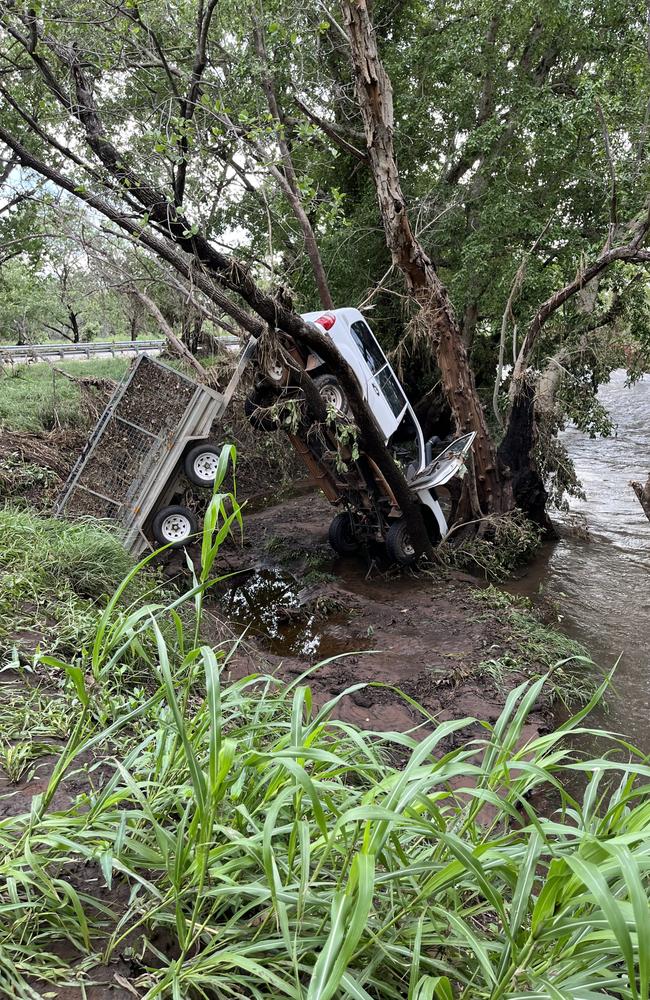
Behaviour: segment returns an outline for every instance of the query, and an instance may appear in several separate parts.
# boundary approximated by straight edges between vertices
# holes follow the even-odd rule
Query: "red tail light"
[[[336,321],[336,317],[330,313],[326,313],[321,316],[315,320],[315,323],[322,326],[328,332],[334,325]]]

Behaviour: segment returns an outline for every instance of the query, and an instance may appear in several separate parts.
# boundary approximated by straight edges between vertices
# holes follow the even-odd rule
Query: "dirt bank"
[[[217,616],[247,630],[247,637],[277,675],[292,680],[319,662],[307,680],[319,705],[349,686],[363,682],[375,685],[346,696],[336,710],[340,718],[374,730],[402,730],[446,719],[473,716],[492,723],[498,717],[509,691],[526,677],[545,668],[543,663],[531,658],[512,622],[507,599],[491,601],[478,581],[464,574],[405,574],[365,558],[334,559],[326,537],[332,510],[320,494],[310,492],[246,515],[244,545],[224,550],[222,570],[238,574],[219,587],[207,603]],[[540,703],[531,717],[527,736],[546,727],[551,717],[550,696]],[[233,666],[233,677],[251,671],[250,656],[242,656]],[[408,703],[400,691],[423,707],[426,715]]]

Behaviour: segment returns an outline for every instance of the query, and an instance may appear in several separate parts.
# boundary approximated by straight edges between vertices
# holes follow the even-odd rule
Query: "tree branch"
[[[600,119],[603,132],[604,147],[607,160],[610,177],[610,221],[608,238],[604,249],[609,249],[613,244],[616,234],[618,224],[617,215],[617,183],[616,172],[613,158],[609,131],[602,106],[598,100],[595,104]]]
[[[323,308],[328,309],[335,308],[313,227],[305,210],[291,153],[286,139],[284,118],[280,108],[273,79],[270,72],[263,31],[259,22],[254,20],[252,35],[256,53],[260,66],[262,87],[266,96],[268,107],[276,127],[276,135],[283,166],[282,172],[272,165],[270,169],[283,188],[303,233],[306,248]]]
[[[645,264],[650,262],[650,250],[642,249],[642,244],[650,228],[650,199],[639,221],[630,225],[633,235],[627,244],[603,250],[600,255],[577,274],[575,278],[548,298],[539,308],[530,324],[520,349],[514,369],[510,393],[511,402],[520,389],[529,360],[538,338],[546,322],[560,307],[598,275],[612,264],[619,261],[623,262]]]
[[[294,92],[293,98],[294,102],[308,119],[319,128],[326,135],[344,152],[352,156],[368,166],[368,155],[348,141],[345,137],[330,124],[310,110]]]
[[[176,335],[166,320],[156,303],[142,290],[135,283],[131,285],[132,294],[139,299],[155,320],[163,333],[172,350],[194,370],[202,381],[205,377],[205,370],[193,355]]]
[[[197,43],[187,96],[181,101],[180,110],[181,117],[187,122],[191,121],[199,98],[201,87],[201,80],[207,64],[207,43],[211,20],[218,0],[208,0],[207,9],[203,10],[203,0],[200,0],[197,19]],[[183,202],[186,181],[188,144],[187,135],[183,134],[180,139],[181,160],[178,166],[174,183],[175,205],[180,206]]]

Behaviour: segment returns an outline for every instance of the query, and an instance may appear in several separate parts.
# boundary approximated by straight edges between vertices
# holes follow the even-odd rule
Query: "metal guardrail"
[[[66,343],[58,344],[52,343],[42,344],[10,345],[0,345],[0,356],[38,358],[53,356],[59,357],[68,355],[72,356],[108,353],[117,355],[126,353],[133,354],[144,354],[156,351],[161,351],[165,345],[165,339],[158,340],[115,342],[102,342]]]
[[[9,345],[0,344],[0,361],[4,359],[11,360],[18,358],[24,358],[36,360],[51,357],[63,358],[67,356],[88,358],[92,355],[103,354],[110,354],[116,356],[130,355],[135,356],[163,351],[167,342],[163,339],[149,340],[114,342],[99,342],[95,341],[80,343]],[[239,342],[237,338],[231,337],[220,338],[226,347]]]

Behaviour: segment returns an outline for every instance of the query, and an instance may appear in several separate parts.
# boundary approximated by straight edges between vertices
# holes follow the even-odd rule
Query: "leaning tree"
[[[362,444],[378,463],[424,548],[424,530],[406,484],[365,410],[356,381],[329,342],[271,291],[278,278],[288,281],[301,305],[355,302],[368,290],[383,339],[433,383],[438,380],[457,429],[478,431],[472,500],[476,514],[508,511],[515,503],[542,522],[545,516],[544,462],[554,449],[540,446],[543,423],[551,437],[575,401],[592,414],[595,386],[621,358],[620,334],[646,292],[631,270],[648,261],[647,83],[648,73],[646,12],[642,4],[614,0],[603,10],[491,4],[468,0],[444,8],[418,0],[373,6],[373,21],[364,0],[347,0],[328,13],[273,1],[253,10],[225,0],[200,0],[173,6],[99,3],[65,4],[2,3],[1,96],[4,100],[0,140],[20,165],[72,194],[129,239],[163,262],[245,330],[281,329],[322,355],[338,371],[360,428]]]

